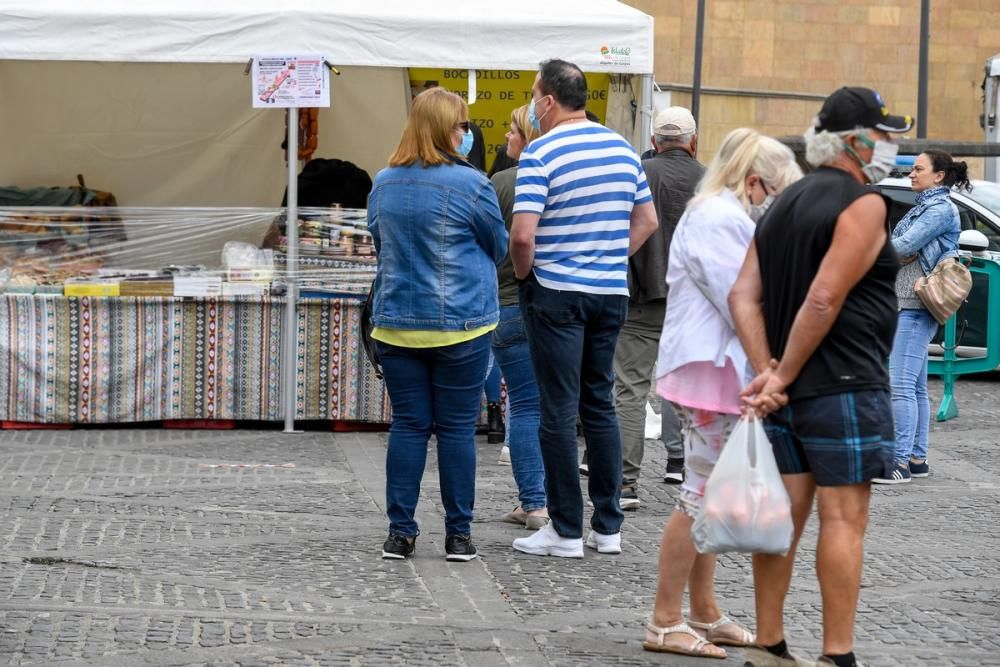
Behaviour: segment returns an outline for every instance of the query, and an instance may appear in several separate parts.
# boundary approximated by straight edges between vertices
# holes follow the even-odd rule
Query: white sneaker
[[[609,535],[601,534],[595,531],[591,531],[587,537],[584,545],[589,548],[605,554],[619,554],[622,552],[621,545],[621,533]]]
[[[529,554],[543,556],[554,556],[568,558],[583,558],[583,539],[564,538],[558,535],[550,522],[531,536],[514,540],[513,549]]]
[[[501,450],[499,456],[498,460],[498,464],[505,465],[511,465],[510,451],[508,446],[504,445]]]

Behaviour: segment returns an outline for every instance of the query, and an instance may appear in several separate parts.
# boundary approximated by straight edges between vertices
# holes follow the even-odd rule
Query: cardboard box
[[[155,280],[135,279],[131,279],[120,282],[120,296],[146,296],[169,297],[174,296],[174,285],[172,280],[168,279]]]
[[[188,276],[175,276],[174,281],[174,296],[180,296],[201,297],[222,295],[222,278],[219,276],[197,275],[192,275]]]
[[[101,296],[111,296],[116,297],[120,295],[120,284],[116,281],[105,281],[91,280],[89,281],[75,281],[67,282],[64,286],[64,295],[68,297]]]
[[[225,296],[266,296],[269,290],[267,285],[261,283],[243,282],[224,282],[222,285],[222,294]]]

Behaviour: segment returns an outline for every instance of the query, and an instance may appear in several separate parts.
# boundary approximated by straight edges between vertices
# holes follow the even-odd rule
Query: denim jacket
[[[417,162],[409,166],[389,167],[377,173],[368,202],[368,223],[378,255],[372,319],[374,326],[399,329],[444,331],[469,330],[497,323],[499,316],[496,267],[506,257],[508,238],[494,190],[486,176],[464,162],[426,167]]]
[[[958,255],[958,241],[961,229],[961,224],[957,208],[951,200],[948,187],[940,186],[923,191],[917,196],[915,206],[901,219],[892,232],[892,243],[897,254],[903,259],[918,252],[920,265],[925,275],[929,275],[940,260]]]

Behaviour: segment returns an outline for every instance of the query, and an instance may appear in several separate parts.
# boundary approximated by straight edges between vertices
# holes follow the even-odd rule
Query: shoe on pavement
[[[829,658],[825,656],[821,656],[816,663],[817,667],[821,665],[835,665],[835,663]],[[855,667],[865,667],[865,664],[856,658],[855,659]]]
[[[451,561],[465,562],[477,558],[477,552],[476,548],[472,542],[470,535],[454,534],[446,536],[446,560]]]
[[[401,560],[413,555],[415,548],[415,541],[416,537],[408,538],[402,535],[390,533],[384,543],[382,550],[382,558]]]
[[[623,511],[634,511],[639,509],[641,503],[637,495],[635,483],[623,484],[620,495],[620,506]]]
[[[745,658],[744,667],[816,667],[816,663],[796,656],[786,651],[785,656],[778,656],[771,653],[762,647],[756,646],[745,647]]]
[[[681,484],[684,479],[684,458],[668,458],[666,469],[663,477],[663,481],[668,484]]]
[[[548,524],[529,537],[519,538],[513,541],[513,548],[527,554],[543,556],[554,556],[568,558],[583,558],[583,540],[579,538],[562,538],[555,530],[551,523]]]
[[[924,478],[929,476],[929,463],[925,460],[921,461],[917,461],[910,459],[908,466],[911,478]]]
[[[591,531],[584,542],[584,546],[604,554],[619,554],[622,552],[621,545],[621,534],[619,533],[608,535],[599,533],[595,531]]]
[[[498,464],[505,465],[511,465],[510,451],[508,446],[504,445],[501,449],[498,459]]]
[[[499,403],[489,402],[487,408],[487,440],[488,444],[500,444],[504,442],[505,438],[505,427]]]
[[[887,475],[873,479],[872,482],[876,484],[884,484],[889,485],[907,483],[911,482],[911,474],[908,466],[904,465],[896,465],[891,472]]]

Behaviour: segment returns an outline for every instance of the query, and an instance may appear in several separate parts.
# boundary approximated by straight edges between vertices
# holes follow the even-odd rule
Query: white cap
[[[678,106],[673,106],[660,111],[655,118],[653,124],[653,134],[660,136],[679,136],[689,134],[694,134],[696,131],[696,124],[692,115],[688,109]]]

